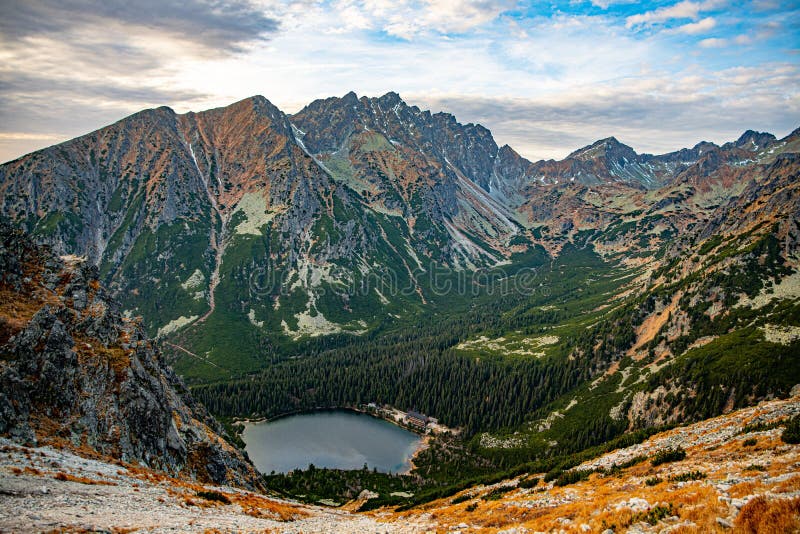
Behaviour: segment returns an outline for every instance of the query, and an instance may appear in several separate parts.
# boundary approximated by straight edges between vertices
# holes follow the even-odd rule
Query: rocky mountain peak
[[[733,146],[753,151],[757,151],[762,149],[776,141],[776,137],[770,133],[764,132],[759,132],[751,130],[746,130],[734,143],[726,143],[725,147]]]
[[[583,148],[577,150],[568,155],[566,159],[577,159],[585,161],[601,158],[618,160],[617,159],[625,158],[632,161],[637,158],[636,152],[630,147],[619,142],[616,138],[612,136],[597,141]]]
[[[399,104],[402,105],[406,105],[398,93],[391,91],[377,98],[377,102],[380,104],[383,109],[390,108]]]

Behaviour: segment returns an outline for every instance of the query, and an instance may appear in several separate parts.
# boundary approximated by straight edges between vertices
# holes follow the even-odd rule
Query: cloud
[[[612,135],[641,152],[664,153],[693,145],[702,140],[722,143],[736,138],[747,128],[771,131],[780,137],[795,129],[800,123],[800,95],[785,96],[782,88],[800,86],[800,67],[775,64],[757,68],[733,68],[719,73],[717,82],[700,76],[671,79],[666,75],[648,80],[629,80],[624,83],[575,88],[555,98],[476,97],[465,95],[408,95],[408,100],[422,107],[452,112],[461,122],[479,122],[491,130],[499,144],[507,144],[531,160],[563,157],[573,150]]]
[[[611,5],[628,4],[636,3],[637,0],[591,0],[591,4],[602,9],[608,9]]]
[[[700,11],[700,4],[686,0],[672,6],[659,8],[658,9],[640,14],[629,16],[626,20],[626,27],[630,28],[637,25],[664,22],[673,19],[696,19]]]
[[[708,17],[694,23],[689,23],[679,27],[675,30],[677,33],[681,33],[693,35],[704,33],[712,29],[716,26],[716,20],[712,17]]]
[[[708,38],[702,40],[698,43],[700,47],[705,48],[722,48],[728,46],[729,42],[727,39],[721,38]]]
[[[707,0],[703,2],[696,2],[689,0],[685,0],[671,6],[662,7],[655,10],[630,16],[626,18],[626,27],[630,29],[636,26],[643,25],[650,25],[658,23],[662,23],[676,19],[689,19],[696,20],[702,12],[719,8],[726,4],[727,0]]]
[[[42,143],[60,140],[91,130],[145,107],[174,103],[199,104],[208,96],[203,91],[183,85],[174,75],[184,64],[237,56],[274,36],[279,30],[278,20],[266,14],[263,9],[243,0],[224,2],[200,0],[143,0],[135,2],[112,0],[97,2],[86,0],[4,0],[0,22],[0,144],[0,160],[16,155],[13,150],[39,148]]]
[[[512,0],[493,1],[489,0],[399,0],[395,1],[379,0],[338,0],[333,4],[338,17],[338,28],[380,30],[391,36],[406,40],[410,40],[428,32],[435,32],[443,34],[463,33],[493,21],[502,13],[515,5]]]
[[[16,40],[32,35],[67,32],[79,26],[103,26],[106,22],[156,29],[182,39],[192,41],[202,46],[237,52],[243,43],[264,38],[278,30],[278,22],[245,1],[221,2],[166,0],[140,0],[133,2],[122,0],[108,0],[101,2],[86,0],[24,0],[4,3],[3,16],[0,20],[0,34],[6,40]]]

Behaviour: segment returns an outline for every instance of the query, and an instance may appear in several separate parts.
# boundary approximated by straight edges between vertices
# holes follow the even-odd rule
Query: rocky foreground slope
[[[247,459],[221,437],[218,425],[188,394],[182,382],[166,364],[138,324],[124,319],[97,280],[97,269],[75,258],[55,258],[46,247],[33,245],[29,236],[0,220],[0,434],[23,444],[34,446],[48,444],[94,456],[120,459],[194,479],[252,487],[257,484],[257,475]]]
[[[785,444],[780,437],[787,419],[800,413],[800,395],[788,400],[771,401],[720,417],[658,434],[640,444],[608,453],[575,468],[589,474],[588,479],[561,486],[559,480],[543,483],[544,474],[533,473],[490,486],[475,487],[454,496],[401,513],[385,509],[362,514],[283,501],[226,486],[206,485],[170,478],[161,473],[122,462],[111,463],[87,459],[50,447],[26,447],[0,439],[0,531],[233,532],[375,533],[380,532],[582,532],[798,532],[800,528],[800,445]],[[676,450],[685,450],[685,458],[653,466],[655,458]]]

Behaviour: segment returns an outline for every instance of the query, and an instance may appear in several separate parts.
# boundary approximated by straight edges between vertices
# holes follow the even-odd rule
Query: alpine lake
[[[418,435],[379,418],[348,410],[324,410],[282,417],[274,420],[247,424],[242,435],[248,455],[260,472],[267,474],[274,473],[286,473],[296,469],[305,469],[311,464],[318,468],[351,469],[361,469],[365,466],[386,473],[407,472],[410,468],[410,460],[421,444],[422,438]]]

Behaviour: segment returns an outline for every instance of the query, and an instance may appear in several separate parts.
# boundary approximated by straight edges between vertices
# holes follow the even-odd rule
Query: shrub
[[[686,458],[686,453],[684,449],[678,446],[677,448],[664,450],[657,453],[651,461],[651,465],[656,466],[670,462],[680,461]]]
[[[473,503],[469,505],[464,509],[468,512],[472,512],[476,510],[478,506],[478,504],[477,503]]]
[[[515,489],[517,489],[513,486],[502,486],[494,489],[487,494],[482,496],[482,499],[487,501],[492,500],[496,500],[500,499],[502,495]]]
[[[701,471],[697,470],[693,471],[687,472],[672,476],[668,479],[672,482],[683,482],[697,480],[706,479],[707,475]]]
[[[543,478],[544,482],[549,482],[557,479],[562,475],[564,471],[561,469],[557,468],[549,471],[545,474]]]
[[[587,470],[571,470],[562,473],[555,482],[555,486],[564,486],[572,484],[589,478],[593,471]]]
[[[757,444],[757,439],[755,438],[748,438],[741,443],[745,447],[749,447],[753,446]]]
[[[620,469],[625,469],[633,466],[646,460],[648,457],[641,455],[634,457],[627,461],[622,463],[617,466]]]
[[[661,505],[657,505],[653,507],[648,511],[640,512],[633,517],[632,523],[643,521],[653,525],[657,524],[661,520],[667,517],[674,515],[672,503],[667,506]]]
[[[791,444],[796,444],[800,443],[800,415],[797,415],[789,420],[780,438],[786,443]]]
[[[451,504],[458,504],[464,502],[473,498],[475,496],[468,493],[455,497],[451,502]]]
[[[655,486],[663,482],[663,479],[662,479],[658,477],[652,477],[647,479],[646,478],[645,484],[648,486]]]
[[[745,434],[755,432],[760,432],[770,430],[778,427],[785,423],[784,419],[767,423],[763,422],[750,424],[743,427],[738,434]]]
[[[219,492],[215,491],[198,491],[195,495],[209,501],[218,502],[224,504],[230,504],[230,500],[223,494]]]
[[[530,477],[524,479],[519,482],[518,487],[521,488],[533,488],[537,486],[539,482],[539,478],[535,477]]]

